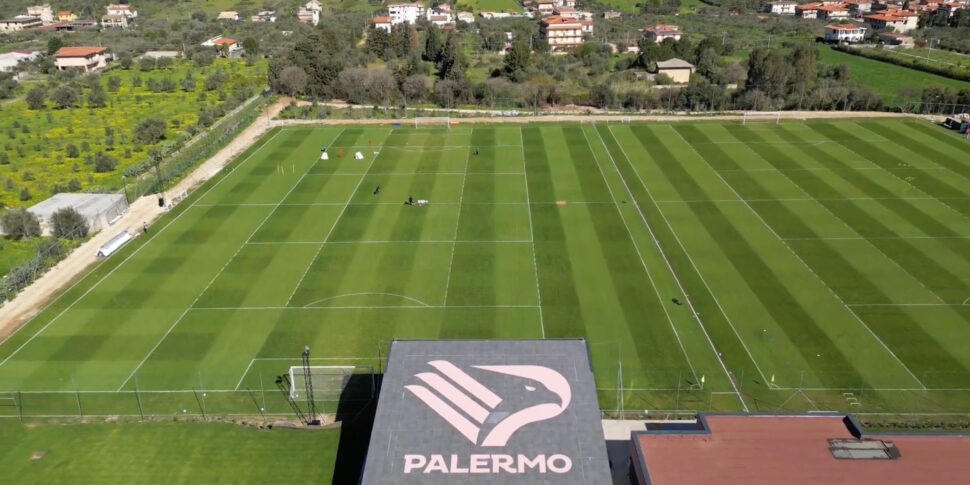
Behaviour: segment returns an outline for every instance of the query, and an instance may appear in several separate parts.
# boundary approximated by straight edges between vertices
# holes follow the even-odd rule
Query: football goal
[[[781,111],[775,111],[770,112],[764,111],[755,111],[747,112],[747,111],[743,113],[742,120],[742,125],[745,125],[749,123],[764,123],[766,122],[778,125],[780,122]]]
[[[427,127],[439,126],[443,126],[449,130],[451,126],[451,121],[450,117],[414,117],[414,128]]]
[[[308,392],[312,392],[314,401],[334,401],[363,400],[372,399],[376,394],[376,384],[373,366],[291,366],[288,371],[289,379],[289,396],[291,400],[305,401],[309,400]]]

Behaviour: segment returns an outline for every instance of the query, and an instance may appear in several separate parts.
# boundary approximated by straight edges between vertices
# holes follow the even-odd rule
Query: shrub
[[[158,118],[146,118],[139,123],[133,130],[133,139],[137,142],[143,144],[152,144],[164,138],[166,130],[166,122]]]
[[[31,199],[32,199],[32,195],[30,192],[28,187],[23,187],[20,192],[19,197],[21,201],[27,201]]]
[[[85,218],[74,209],[69,207],[65,207],[54,213],[51,218],[52,230],[52,234],[57,237],[68,239],[83,238],[87,236],[89,230],[88,223]]]
[[[71,192],[79,192],[82,187],[81,183],[77,177],[70,179],[67,184],[67,190]]]
[[[101,173],[113,171],[118,163],[117,159],[103,152],[100,152],[95,155],[94,164],[94,169],[96,173]]]
[[[0,226],[2,226],[4,233],[10,237],[20,239],[40,235],[40,223],[36,216],[23,208],[7,210],[0,218]]]
[[[79,151],[76,145],[70,143],[65,146],[65,153],[67,157],[72,158],[77,158],[79,155]]]

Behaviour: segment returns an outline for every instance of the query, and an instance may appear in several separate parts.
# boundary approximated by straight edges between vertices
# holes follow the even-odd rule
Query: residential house
[[[42,26],[43,24],[39,18],[30,16],[21,15],[13,18],[12,19],[0,20],[0,33],[16,32]]]
[[[386,16],[377,16],[373,18],[373,28],[378,29],[384,30],[390,34],[392,27],[392,22],[390,17]]]
[[[824,33],[824,38],[827,42],[846,43],[857,43],[863,41],[867,32],[867,28],[850,24],[840,24],[838,25],[826,25]]]
[[[405,23],[415,24],[418,19],[426,16],[426,9],[423,3],[419,2],[414,2],[410,3],[395,3],[388,5],[388,12],[393,24]]]
[[[655,26],[644,28],[644,37],[656,43],[660,43],[667,38],[673,38],[676,42],[680,40],[682,34],[678,26],[672,25],[659,24]]]
[[[913,48],[915,44],[913,37],[903,34],[883,32],[878,35],[878,42],[886,46],[909,48]]]
[[[105,48],[101,47],[81,46],[73,47],[62,47],[55,52],[54,56],[55,60],[55,64],[58,70],[77,69],[81,69],[85,72],[93,71],[106,66],[108,59]]]
[[[819,2],[812,2],[810,3],[802,4],[795,6],[795,15],[800,18],[807,19],[814,19],[818,18],[818,8],[822,6],[823,4]]]
[[[562,7],[557,7],[553,10],[553,14],[566,18],[580,19],[579,12],[575,7],[568,7],[564,6]]]
[[[218,20],[238,21],[240,19],[238,11],[223,11],[218,14],[217,19]]]
[[[470,12],[459,12],[457,15],[457,20],[461,22],[474,23],[475,19],[474,15]]]
[[[319,22],[319,18],[320,12],[318,11],[302,8],[298,10],[297,15],[298,22],[312,25],[316,26]]]
[[[128,17],[123,15],[103,15],[101,19],[101,24],[103,28],[116,28],[127,29],[129,26],[128,21]]]
[[[126,17],[130,20],[137,17],[137,11],[133,10],[130,5],[107,5],[106,8],[106,15],[122,15]]]
[[[869,0],[848,0],[846,4],[851,14],[858,16],[864,14],[871,12],[872,8],[872,2]]]
[[[19,64],[23,62],[27,62],[36,58],[42,54],[38,51],[20,50],[13,50],[15,51],[0,54],[0,72],[9,72],[16,71]]]
[[[891,30],[898,33],[905,33],[916,29],[918,21],[918,14],[911,12],[895,10],[884,10],[877,13],[864,16],[864,22],[873,29],[878,30]]]
[[[840,5],[822,5],[817,8],[817,18],[827,20],[837,20],[849,18],[850,14],[847,7]]]
[[[948,12],[949,17],[953,17],[956,11],[962,8],[968,8],[968,3],[950,2],[940,5],[940,9]]]
[[[622,12],[617,10],[607,10],[609,11],[605,11],[603,15],[604,19],[610,19],[619,18],[622,16]]]
[[[664,74],[671,78],[675,84],[685,84],[689,82],[690,76],[695,70],[695,66],[688,62],[678,58],[674,58],[663,61],[656,62],[657,68],[657,74]]]
[[[541,20],[540,25],[540,34],[548,43],[552,52],[564,52],[583,44],[584,40],[583,25],[580,20],[555,16],[550,16]]]
[[[69,22],[73,21],[77,19],[76,15],[69,11],[58,11],[58,21],[64,21]]]
[[[548,15],[552,15],[557,4],[556,0],[536,0],[536,5],[535,9],[540,15],[544,16]]]
[[[437,14],[427,15],[427,20],[432,24],[440,28],[444,28],[455,25],[451,16],[447,15]]]
[[[795,7],[797,6],[797,2],[789,0],[785,0],[781,1],[774,1],[766,3],[765,12],[780,15],[795,15]]]
[[[141,58],[157,59],[164,58],[168,58],[173,59],[178,58],[182,56],[182,52],[178,51],[148,51],[138,57]]]
[[[220,36],[215,37],[207,40],[201,44],[203,46],[216,48],[220,55],[224,57],[228,57],[231,56],[242,49],[242,48],[236,40],[226,37]]]
[[[592,20],[584,19],[580,19],[581,29],[584,34],[592,34],[594,29],[594,23]]]
[[[275,11],[261,11],[256,14],[251,16],[251,22],[276,22],[277,18]]]
[[[36,17],[44,24],[49,24],[54,22],[54,17],[52,8],[50,4],[44,4],[37,6],[31,6],[27,8],[27,16]]]

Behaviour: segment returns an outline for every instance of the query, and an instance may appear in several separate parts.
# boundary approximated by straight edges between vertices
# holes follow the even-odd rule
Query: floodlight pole
[[[316,412],[313,394],[312,377],[310,367],[310,347],[306,345],[302,354],[304,373],[304,378],[306,391],[306,395],[308,399],[308,413],[309,415],[306,420],[306,424],[311,425],[320,423],[316,418]]]

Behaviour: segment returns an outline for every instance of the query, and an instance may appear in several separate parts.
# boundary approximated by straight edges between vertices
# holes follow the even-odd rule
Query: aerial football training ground
[[[388,341],[394,338],[587,338],[603,410],[701,410],[901,412],[926,413],[966,412],[970,405],[970,182],[970,142],[922,120],[760,122],[518,124],[430,126],[333,126],[276,128],[120,252],[103,261],[0,346],[0,415],[63,415],[284,414],[293,412],[277,379],[298,363],[307,344],[315,365],[381,369]],[[319,399],[333,400],[340,389],[323,390]],[[330,159],[319,159],[324,144]]]

